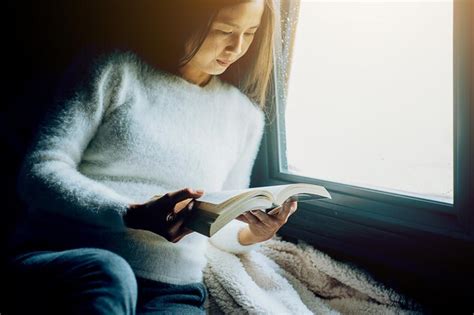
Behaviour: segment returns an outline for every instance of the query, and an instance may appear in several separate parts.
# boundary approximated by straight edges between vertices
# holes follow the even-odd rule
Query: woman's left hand
[[[268,214],[261,210],[251,210],[237,217],[238,220],[248,223],[248,227],[242,229],[239,233],[239,242],[243,245],[248,245],[268,240],[272,238],[275,234],[287,221],[290,215],[292,215],[297,209],[297,202],[295,201],[288,200],[280,206],[271,210]]]

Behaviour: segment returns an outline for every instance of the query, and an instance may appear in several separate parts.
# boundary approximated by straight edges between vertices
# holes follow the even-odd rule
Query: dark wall
[[[178,11],[172,8],[188,0],[161,1],[153,0],[64,0],[20,1],[8,0],[2,5],[4,32],[2,52],[4,56],[1,68],[3,76],[3,99],[0,120],[0,144],[2,148],[2,184],[4,198],[0,215],[0,249],[2,253],[0,263],[4,264],[6,241],[16,222],[24,212],[26,206],[18,199],[16,191],[16,177],[25,153],[38,125],[48,108],[52,106],[56,89],[67,66],[86,50],[132,49],[138,51],[150,48],[160,49],[155,40],[157,33],[174,38],[177,29],[163,26],[176,21],[168,13]],[[0,264],[0,279],[4,279],[4,266]],[[1,306],[4,295],[0,295],[0,313],[3,314]],[[154,56],[155,50],[148,53]],[[166,17],[161,19],[156,16]]]
[[[25,206],[16,195],[16,179],[19,167],[36,127],[46,110],[51,104],[56,85],[66,66],[82,48],[98,42],[103,33],[94,31],[99,20],[97,15],[92,14],[88,21],[85,8],[80,6],[79,1],[41,1],[21,2],[7,1],[4,12],[3,62],[1,67],[3,76],[2,107],[0,114],[0,144],[2,148],[2,189],[4,198],[0,215],[0,249],[1,253],[0,279],[5,280],[7,276],[4,272],[4,261],[7,237],[13,229],[17,220],[24,212]],[[2,308],[4,293],[0,297],[0,314],[4,312]]]
[[[16,213],[10,209],[18,206],[15,196],[15,187],[14,183],[18,167],[36,126],[43,114],[44,110],[50,103],[57,81],[65,66],[71,59],[75,51],[85,44],[88,37],[92,40],[86,33],[91,31],[83,31],[83,41],[78,40],[82,33],[76,28],[79,11],[74,8],[71,1],[68,8],[60,1],[42,1],[17,3],[9,0],[5,12],[5,46],[3,50],[5,54],[2,70],[5,75],[3,96],[4,100],[1,113],[1,131],[0,136],[2,145],[4,172],[7,176],[3,182],[7,199],[8,208],[2,211],[1,229],[2,233],[6,233],[12,225],[11,222]]]
[[[20,160],[46,107],[50,106],[58,82],[66,68],[84,50],[94,47],[98,49],[121,48],[127,49],[138,36],[132,35],[142,33],[139,29],[146,28],[144,24],[152,21],[152,15],[148,18],[141,18],[140,13],[156,2],[150,0],[128,1],[115,1],[109,0],[87,1],[72,0],[64,1],[18,1],[8,0],[4,12],[4,55],[2,70],[4,77],[4,100],[1,113],[1,139],[4,150],[3,158],[7,161],[8,185],[8,195],[14,187],[10,184]]]
[[[4,35],[2,52],[4,56],[1,68],[3,76],[2,108],[0,114],[0,144],[2,148],[2,189],[4,198],[0,214],[0,278],[6,287],[5,280],[8,276],[5,272],[5,257],[7,238],[13,229],[18,219],[24,214],[25,206],[19,199],[16,192],[16,178],[20,165],[37,126],[44,115],[46,109],[51,106],[57,85],[66,68],[83,49],[96,46],[109,47],[116,45],[126,45],[126,39],[134,38],[126,33],[134,29],[137,19],[127,7],[133,1],[89,1],[67,0],[18,1],[8,0],[3,6]],[[0,294],[0,313],[4,315],[4,299],[6,295]],[[141,0],[144,5],[152,1]]]

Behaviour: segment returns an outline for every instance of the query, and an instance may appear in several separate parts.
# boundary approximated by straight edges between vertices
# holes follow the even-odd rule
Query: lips
[[[223,66],[227,66],[231,64],[233,62],[228,60],[222,60],[218,59],[216,60],[217,62],[218,63]]]

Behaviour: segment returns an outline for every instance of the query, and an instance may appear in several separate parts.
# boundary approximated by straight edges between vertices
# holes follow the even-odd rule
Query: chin
[[[212,69],[212,71],[208,71],[208,74],[213,75],[219,75],[225,72],[227,68],[214,68],[216,69]]]
[[[212,64],[208,66],[205,72],[211,75],[219,75],[225,72],[230,66],[230,65],[226,67],[223,67],[217,64]]]

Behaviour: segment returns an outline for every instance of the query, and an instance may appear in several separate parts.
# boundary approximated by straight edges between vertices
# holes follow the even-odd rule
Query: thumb
[[[184,202],[183,202],[176,204],[181,206],[177,206],[174,212],[175,213],[174,218],[177,224],[178,223],[185,220],[190,216],[194,206],[194,200],[193,202],[191,198],[191,201],[184,204]]]

